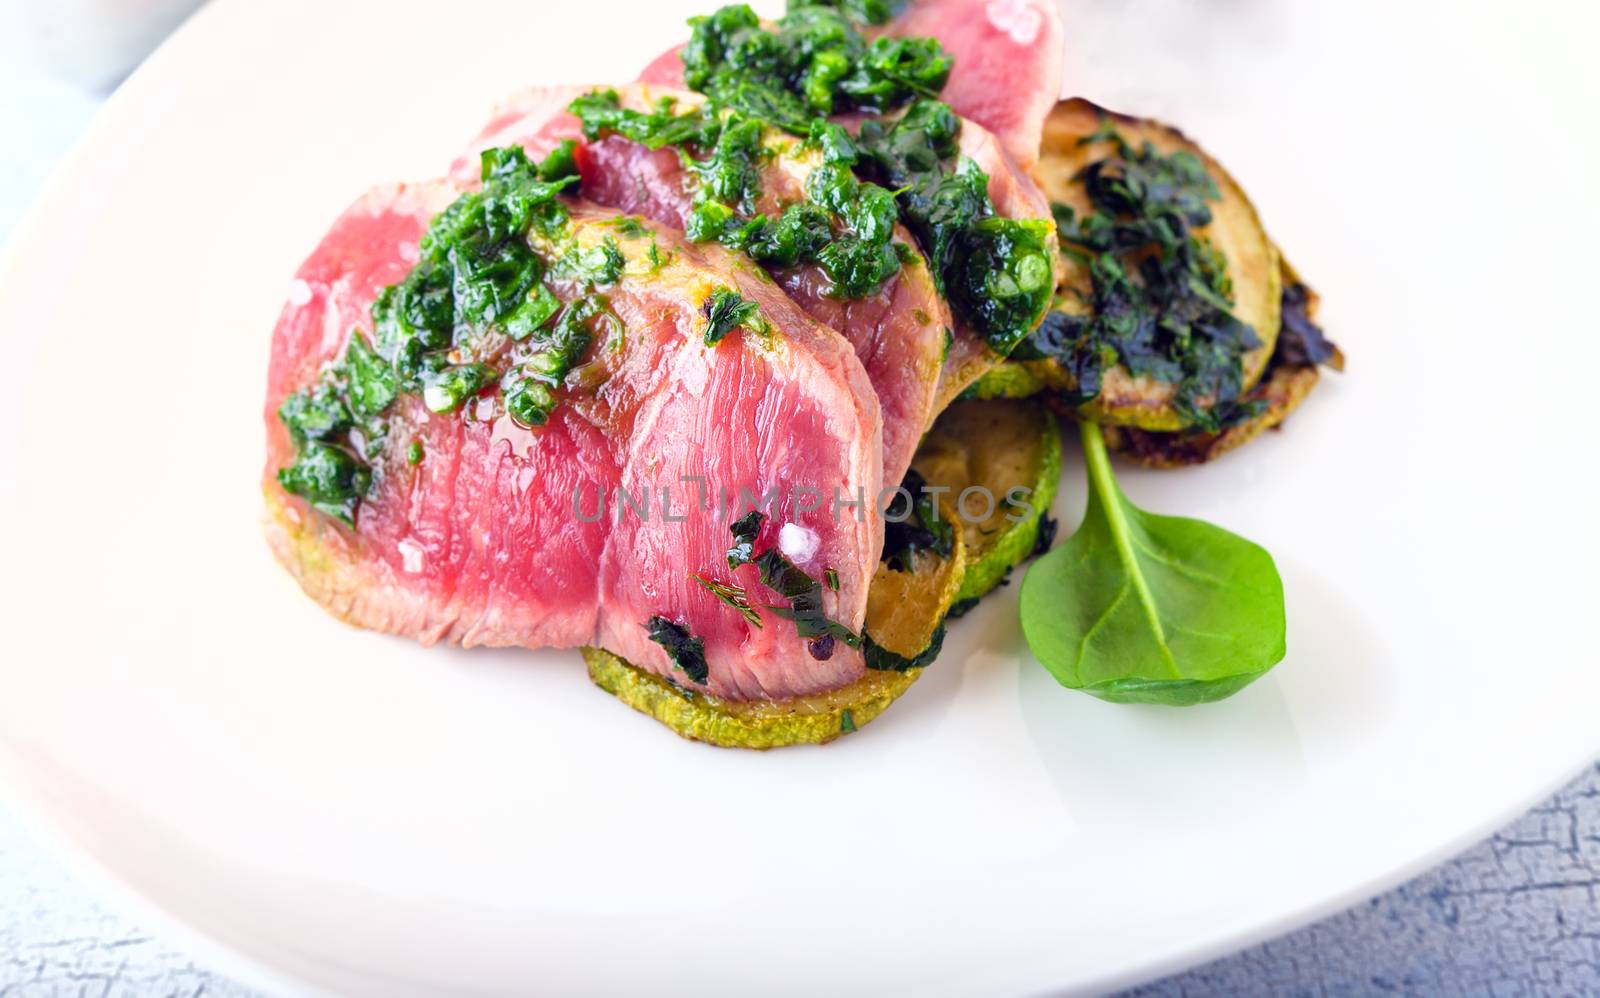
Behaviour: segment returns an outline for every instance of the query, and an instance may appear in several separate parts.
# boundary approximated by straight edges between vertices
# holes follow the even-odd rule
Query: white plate
[[[1326,295],[1325,323],[1351,358],[1282,432],[1204,470],[1124,476],[1137,502],[1233,526],[1275,552],[1288,590],[1290,656],[1271,676],[1224,704],[1189,710],[1113,706],[1057,688],[1018,637],[1013,586],[955,629],[944,659],[882,720],[834,747],[749,755],[687,744],[589,686],[575,654],[429,651],[334,624],[275,567],[257,533],[260,414],[270,329],[291,272],[341,207],[372,182],[436,174],[501,94],[531,81],[621,79],[679,33],[685,3],[223,3],[205,9],[114,98],[11,246],[0,279],[6,388],[1,397],[7,647],[0,665],[0,770],[24,807],[88,869],[279,980],[355,994],[671,991],[1001,993],[1122,984],[1216,954],[1356,900],[1481,836],[1598,754],[1594,477],[1596,159],[1587,24],[1498,5],[1076,3],[1069,10],[1069,87],[1119,106],[1166,115],[1206,142],[1246,183],[1282,245]],[[1083,501],[1072,458],[1061,506],[1070,530]]]

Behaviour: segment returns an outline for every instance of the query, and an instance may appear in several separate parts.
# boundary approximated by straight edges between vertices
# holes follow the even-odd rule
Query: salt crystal
[[[986,7],[986,15],[993,26],[1005,33],[1018,45],[1031,45],[1038,37],[1044,23],[1043,14],[1025,0],[991,0]]]
[[[816,554],[820,546],[820,538],[815,531],[796,523],[785,523],[779,531],[779,548],[790,560],[798,563],[810,561]]]
[[[424,553],[421,547],[413,541],[407,539],[399,541],[396,546],[402,557],[403,569],[407,574],[419,574],[422,570],[424,559]]]

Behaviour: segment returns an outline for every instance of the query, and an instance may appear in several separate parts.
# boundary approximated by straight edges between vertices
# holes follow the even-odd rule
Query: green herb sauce
[[[1212,222],[1209,204],[1221,197],[1200,159],[1183,149],[1163,156],[1148,142],[1136,149],[1126,142],[1109,122],[1081,143],[1109,142],[1114,154],[1089,163],[1080,174],[1093,210],[1080,219],[1069,206],[1055,205],[1056,225],[1063,252],[1088,267],[1091,287],[1085,316],[1054,311],[1017,353],[1020,358],[1055,358],[1077,384],[1068,401],[1080,405],[1099,394],[1105,369],[1120,362],[1134,377],[1147,375],[1176,386],[1175,408],[1190,426],[1211,433],[1258,413],[1260,405],[1240,401],[1244,355],[1261,344],[1255,330],[1232,314],[1232,288],[1224,256],[1192,231]]]
[[[854,110],[885,113],[916,97],[936,97],[948,78],[953,59],[932,39],[879,38],[868,42],[844,14],[830,7],[810,4],[797,5],[769,32],[748,5],[728,5],[707,16],[690,18],[691,37],[682,54],[686,84],[719,104],[804,137],[815,119]]]
[[[784,267],[817,262],[828,276],[838,297],[850,299],[871,295],[901,268],[899,251],[892,242],[895,204],[892,192],[857,180],[850,170],[856,159],[853,143],[840,127],[817,119],[808,132],[806,147],[820,151],[822,163],[809,177],[805,199],[787,205],[775,218],[754,210],[761,191],[761,169],[793,144],[766,122],[709,104],[677,115],[673,98],[663,98],[648,112],[623,107],[615,90],[598,90],[578,97],[568,108],[582,121],[586,137],[595,138],[612,131],[649,148],[680,147],[696,187],[684,231],[692,242],[714,242],[746,254],[764,266]]]
[[[962,318],[998,353],[1006,354],[1037,325],[1049,303],[1053,287],[1049,221],[997,218],[987,192],[987,178],[974,162],[957,156],[960,119],[936,98],[948,77],[953,59],[932,39],[865,39],[855,25],[884,23],[894,11],[884,0],[846,0],[831,4],[791,3],[788,14],[768,30],[748,6],[734,4],[690,21],[692,36],[682,55],[686,85],[708,96],[707,105],[676,115],[668,98],[646,113],[621,108],[614,92],[596,91],[571,105],[590,138],[611,130],[653,148],[675,146],[697,155],[686,159],[698,181],[686,232],[692,241],[716,241],[773,268],[816,262],[833,282],[833,294],[848,299],[870,296],[918,254],[892,240],[895,221],[904,221],[928,257],[938,289]],[[776,219],[754,212],[762,164],[776,154],[775,131],[801,136],[823,159],[807,180],[805,200],[786,206]],[[827,116],[852,111],[886,114],[905,108],[898,122],[866,121],[856,141]]]
[[[374,484],[373,462],[382,452],[388,429],[385,413],[400,395],[418,395],[430,411],[449,414],[497,383],[504,390],[506,410],[526,427],[543,424],[556,401],[553,390],[589,348],[593,323],[608,311],[604,298],[589,292],[564,306],[544,280],[547,273],[595,288],[617,281],[625,260],[613,239],[582,252],[570,246],[553,267],[530,244],[530,234],[553,246],[563,242],[569,217],[557,195],[578,180],[572,142],[566,142],[537,164],[520,148],[490,149],[482,154],[482,188],[459,198],[431,222],[419,246],[419,260],[404,280],[383,290],[372,305],[373,339],[353,330],[343,357],[325,368],[315,383],[283,400],[278,413],[297,449],[294,461],[277,472],[280,485],[321,511],[352,525],[360,500]],[[492,332],[513,341],[510,366],[501,370],[474,359]],[[406,458],[413,466],[422,460],[421,442],[413,441]]]
[[[753,554],[754,540],[766,518],[760,511],[750,511],[730,526],[735,542],[728,552],[727,559],[731,570],[748,563],[757,566],[762,584],[775,590],[791,602],[788,607],[768,605],[767,609],[776,615],[795,622],[799,637],[808,640],[810,653],[820,661],[831,657],[836,639],[855,649],[861,646],[862,637],[843,625],[829,619],[822,607],[823,586],[794,564],[775,547],[757,555]]]
[[[707,322],[703,335],[705,346],[715,346],[732,330],[741,326],[759,333],[767,333],[771,328],[760,315],[757,303],[743,299],[737,292],[725,287],[716,288],[707,300],[704,309]]]
[[[883,25],[893,19],[906,4],[905,0],[835,0],[789,0],[787,6],[788,12],[793,13],[802,8],[811,6],[832,8],[837,10],[855,23],[865,25]]]
[[[933,100],[918,100],[895,122],[866,121],[858,137],[865,175],[897,190],[902,216],[929,259],[935,284],[952,306],[997,353],[1007,354],[1038,322],[1053,295],[1054,273],[1047,246],[1049,223],[1044,220],[1017,220],[996,216],[987,192],[988,178],[975,162],[964,157],[948,172],[944,164],[957,156],[961,122],[948,105]]]

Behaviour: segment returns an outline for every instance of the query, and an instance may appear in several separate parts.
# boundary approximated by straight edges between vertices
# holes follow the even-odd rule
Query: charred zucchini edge
[[[942,439],[969,452],[978,449],[997,454],[1021,443],[1037,448],[1031,462],[1017,480],[973,482],[987,487],[1000,502],[1013,487],[1029,488],[1029,515],[1024,519],[1007,525],[1000,533],[986,537],[979,536],[973,525],[963,523],[967,552],[967,566],[956,602],[974,601],[998,587],[1009,571],[1032,554],[1038,538],[1041,522],[1055,497],[1061,473],[1062,447],[1058,422],[1053,413],[1041,403],[1024,400],[1000,399],[981,400],[967,399],[947,410],[929,433],[919,454],[922,464],[914,457],[913,463],[930,481],[955,488],[956,482],[939,481],[930,462],[933,450]],[[1014,408],[1025,413],[1033,422],[1037,433],[1020,442],[1006,437],[1012,426],[995,427],[1001,438],[969,440],[949,424],[969,413],[981,413],[989,406]]]
[[[1048,197],[1057,186],[1043,176],[1052,157],[1068,155],[1060,143],[1082,137],[1077,131],[1066,137],[1052,134],[1065,116],[1089,115],[1097,122],[1113,121],[1130,133],[1130,141],[1151,140],[1186,150],[1202,162],[1222,194],[1208,237],[1214,246],[1225,209],[1239,217],[1234,220],[1246,227],[1231,243],[1248,244],[1265,257],[1258,279],[1263,285],[1256,314],[1246,314],[1240,290],[1248,276],[1240,258],[1228,255],[1229,278],[1235,282],[1235,317],[1250,324],[1261,344],[1241,356],[1241,396],[1254,387],[1264,374],[1271,357],[1280,325],[1282,278],[1277,249],[1268,236],[1252,201],[1224,166],[1180,130],[1155,119],[1140,118],[1111,111],[1080,98],[1059,101],[1046,120],[1044,146],[1035,176]],[[1170,383],[1157,382],[1147,376],[1135,378],[1119,363],[1106,369],[1101,393],[1082,407],[1084,416],[1104,425],[1129,425],[1152,431],[1175,432],[1186,427],[1172,403]],[[1060,370],[1050,361],[1029,361],[1022,364],[1034,377],[1053,387],[1063,387]],[[1254,262],[1255,253],[1249,253],[1244,263]]]

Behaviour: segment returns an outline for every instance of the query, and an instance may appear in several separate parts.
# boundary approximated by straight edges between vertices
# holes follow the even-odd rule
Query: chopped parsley
[[[352,525],[360,502],[375,480],[371,462],[379,456],[388,430],[385,414],[400,395],[417,395],[433,413],[451,413],[497,383],[515,388],[530,369],[544,380],[534,400],[507,390],[507,408],[527,425],[537,425],[555,402],[548,390],[590,345],[586,325],[596,311],[589,295],[565,309],[545,282],[546,262],[529,244],[530,233],[553,243],[567,232],[568,215],[558,196],[578,180],[573,145],[568,141],[536,163],[519,147],[486,150],[481,157],[481,189],[462,195],[432,221],[419,245],[419,261],[401,282],[383,289],[372,306],[373,337],[352,330],[344,355],[324,368],[315,383],[285,398],[278,413],[296,447],[296,458],[277,473],[281,486],[326,513]],[[612,239],[591,251],[568,251],[579,278],[591,284],[613,283],[621,269],[621,255]],[[486,335],[502,333],[527,356],[520,366],[505,372],[473,359]],[[421,461],[420,443],[414,443],[406,458],[413,464]]]
[[[836,639],[853,648],[860,647],[862,638],[849,629],[827,617],[822,605],[823,587],[774,547],[757,556],[753,554],[754,540],[765,520],[765,514],[752,510],[730,526],[736,544],[727,552],[730,569],[749,563],[757,567],[762,584],[776,591],[790,603],[788,607],[768,605],[768,610],[795,623],[799,637],[809,640],[812,657],[824,660],[831,656]]]
[[[651,265],[651,273],[656,274],[665,266],[672,261],[674,254],[669,251],[665,252],[661,251],[653,234],[645,256]]]
[[[650,618],[646,624],[649,639],[663,648],[675,666],[686,674],[689,679],[697,683],[706,683],[710,671],[705,656],[703,640],[692,636],[687,628],[665,617],[657,615]]]
[[[841,11],[818,5],[797,5],[777,23],[775,32],[765,29],[749,5],[728,5],[708,16],[690,18],[691,37],[682,54],[686,84],[719,104],[802,136],[808,134],[812,120],[853,110],[882,113],[894,110],[914,97],[936,97],[948,78],[954,60],[932,38],[878,38],[868,42]],[[869,4],[846,4],[864,13]]]
[[[371,470],[347,448],[317,440],[306,440],[299,443],[296,460],[289,466],[279,469],[277,477],[280,484],[286,491],[305,498],[313,507],[348,524],[353,524],[356,506],[369,487],[371,480]]]
[[[1233,315],[1232,288],[1224,255],[1193,232],[1213,221],[1209,204],[1221,195],[1200,159],[1184,149],[1163,155],[1148,142],[1133,148],[1107,120],[1097,132],[1080,140],[1080,144],[1109,143],[1112,153],[1085,166],[1080,175],[1092,209],[1081,217],[1066,205],[1053,206],[1063,253],[1087,266],[1090,282],[1083,315],[1055,311],[1018,353],[1018,357],[1055,359],[1075,384],[1067,401],[1080,405],[1098,396],[1105,369],[1120,362],[1134,377],[1147,376],[1175,386],[1174,407],[1188,426],[1212,433],[1258,412],[1259,404],[1241,401],[1243,355],[1261,344],[1255,330]]]
[[[397,394],[397,378],[392,369],[375,354],[361,331],[352,331],[343,360],[325,368],[314,384],[285,398],[277,412],[296,447],[297,459],[277,472],[278,481],[286,491],[304,498],[315,508],[352,525],[359,500],[373,482],[368,462],[379,454],[388,428],[381,415]]]
[[[629,238],[640,238],[647,235],[654,235],[654,230],[645,225],[640,217],[631,215],[624,215],[617,218],[611,223],[618,232]]]
[[[759,307],[756,302],[746,300],[737,292],[725,287],[719,287],[713,291],[707,300],[703,309],[707,322],[703,335],[705,346],[714,346],[735,328],[742,326],[757,331],[765,331],[766,324],[759,314]]]
[[[888,23],[905,5],[907,0],[842,0],[788,0],[788,11],[792,13],[803,7],[812,6],[827,7],[836,9],[858,24],[879,26]]]
[[[648,113],[622,107],[615,89],[598,89],[578,96],[569,104],[568,111],[580,119],[586,138],[593,140],[608,132],[614,132],[654,150],[674,145],[708,149],[715,143],[723,128],[714,108],[706,106],[681,114],[676,113],[676,99],[663,96]]]
[[[949,76],[952,59],[933,38],[866,38],[856,26],[885,23],[897,6],[885,0],[835,0],[829,3],[795,3],[770,30],[746,5],[731,5],[691,21],[691,40],[682,53],[686,84],[707,96],[707,103],[678,115],[674,100],[665,97],[646,112],[622,107],[615,91],[595,91],[570,105],[591,138],[610,130],[653,148],[680,147],[697,184],[684,230],[692,242],[715,241],[770,268],[816,263],[832,281],[832,294],[843,299],[866,298],[919,256],[913,248],[894,241],[895,222],[904,221],[929,259],[938,291],[995,352],[1005,355],[1036,326],[1049,303],[1054,284],[1049,221],[996,217],[982,169],[956,153],[961,119],[936,99]],[[822,157],[806,181],[805,196],[772,215],[755,212],[763,166],[787,146],[775,133],[799,136]],[[853,111],[882,114],[905,112],[894,124],[868,119],[856,141],[828,116]]]
[[[859,154],[845,130],[825,118],[848,110],[891,112],[916,97],[935,97],[948,76],[952,60],[933,39],[877,39],[869,43],[840,11],[817,5],[794,5],[773,31],[766,30],[748,6],[730,5],[709,16],[691,19],[692,39],[683,52],[686,84],[708,96],[708,106],[727,109],[725,131],[706,168],[738,179],[731,185],[701,185],[687,230],[692,240],[714,239],[772,268],[814,262],[830,277],[836,297],[855,300],[873,294],[901,269],[903,249],[892,241],[897,214],[893,191],[854,176]],[[753,214],[748,208],[759,188],[759,173],[747,149],[764,141],[770,149],[772,128],[792,133],[820,152],[822,162],[807,178],[805,200],[787,206],[776,219]],[[845,4],[869,21],[887,13],[882,4]],[[742,202],[726,196],[741,192]]]
[[[947,105],[930,99],[914,102],[900,119],[888,125],[874,119],[863,123],[858,140],[865,175],[897,192],[902,217],[929,258],[933,280],[954,308],[997,353],[1005,355],[1034,328],[1049,304],[1054,288],[1054,272],[1048,249],[1049,221],[997,217],[988,195],[988,177],[973,160],[960,156],[954,169],[947,172],[943,164],[957,156],[961,121]]]
[[[465,400],[478,394],[493,378],[493,373],[487,365],[475,363],[448,366],[422,374],[422,397],[427,408],[436,413],[450,413],[458,409]]]
[[[571,139],[564,139],[557,144],[536,167],[536,172],[539,179],[550,183],[565,182],[579,174],[575,153],[576,143]],[[491,150],[497,157],[509,155],[503,150]]]
[[[538,342],[518,351],[521,361],[505,371],[500,381],[507,411],[517,423],[529,428],[544,425],[556,403],[554,389],[563,383],[568,374],[587,353],[594,339],[597,326],[614,318],[607,299],[591,292],[577,298],[561,308],[559,316]]]
[[[611,131],[651,148],[674,146],[699,156],[687,158],[695,188],[684,232],[692,242],[716,242],[772,268],[816,262],[830,278],[835,296],[852,300],[872,294],[901,268],[900,254],[892,241],[896,210],[892,192],[857,179],[849,168],[857,161],[853,143],[841,127],[818,120],[807,130],[807,145],[821,152],[821,163],[808,178],[805,198],[786,205],[774,218],[754,209],[761,190],[761,171],[788,145],[766,121],[708,104],[682,114],[674,114],[675,100],[664,97],[648,112],[623,107],[615,90],[597,90],[576,98],[569,107],[591,139]]]
[[[655,149],[673,145],[685,151],[696,189],[684,229],[691,242],[715,241],[772,269],[813,262],[827,274],[837,298],[864,299],[919,256],[913,248],[893,240],[896,221],[905,221],[930,259],[938,290],[995,351],[1005,354],[1038,323],[1053,290],[1048,221],[996,218],[983,172],[970,160],[955,161],[960,119],[936,98],[948,78],[953,59],[932,38],[865,38],[856,25],[885,23],[897,6],[884,0],[836,0],[830,3],[794,3],[771,30],[745,5],[728,5],[710,15],[691,19],[692,38],[682,53],[686,84],[709,98],[706,104],[680,114],[669,97],[645,111],[623,108],[615,91],[596,91],[578,98],[570,107],[591,139],[610,130]],[[801,136],[822,158],[806,180],[805,196],[772,215],[756,212],[763,166],[789,146],[778,135]],[[892,126],[869,120],[862,128],[860,145],[828,116],[854,110],[882,114],[906,108],[905,116]]]
[[[752,510],[733,522],[730,528],[735,543],[728,549],[726,557],[730,571],[753,561],[753,549],[754,541],[765,519],[765,515],[756,510]]]
[[[622,275],[626,260],[614,238],[606,236],[600,244],[584,249],[577,246],[570,247],[557,263],[555,269],[557,275],[578,281],[592,288],[616,283]]]
[[[885,512],[885,541],[881,561],[894,571],[913,571],[913,556],[920,551],[927,551],[941,558],[948,558],[954,549],[954,524],[940,516],[936,499],[925,492],[925,480],[916,470],[908,470],[900,487]],[[901,491],[909,495],[910,509],[906,508],[907,498]]]

